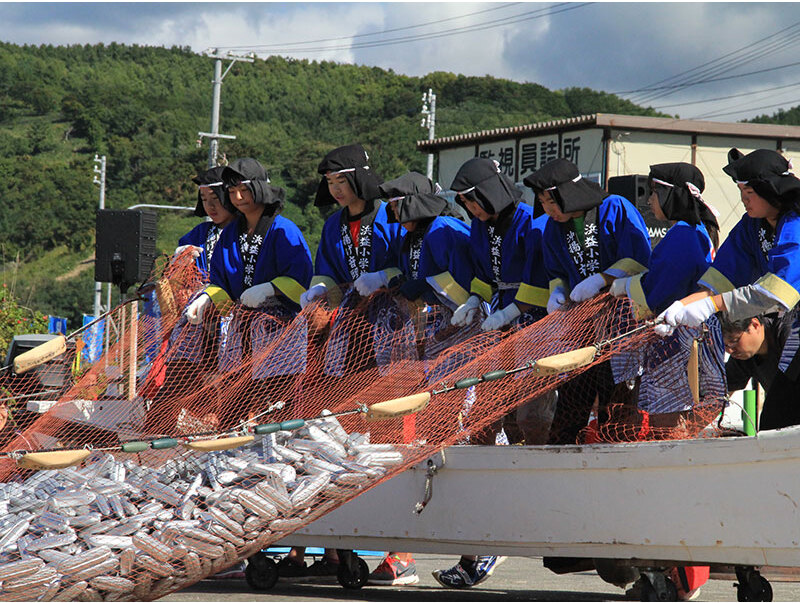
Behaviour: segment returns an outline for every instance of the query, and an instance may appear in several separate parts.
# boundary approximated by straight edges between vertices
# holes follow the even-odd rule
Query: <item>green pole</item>
[[[742,420],[745,434],[751,436],[756,435],[756,415],[757,411],[756,402],[756,390],[743,390],[743,403]]]

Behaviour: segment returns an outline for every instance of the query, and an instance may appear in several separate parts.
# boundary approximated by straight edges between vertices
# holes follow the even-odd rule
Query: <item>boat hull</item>
[[[420,514],[413,513],[415,505],[424,498],[428,462],[422,463],[377,486],[288,537],[283,543],[351,549],[392,550],[449,554],[495,554],[527,556],[585,557],[704,563],[800,567],[800,449],[800,426],[748,437],[576,446],[451,447],[444,451],[444,464],[432,478],[433,496]],[[439,453],[429,460],[438,467],[443,462]]]

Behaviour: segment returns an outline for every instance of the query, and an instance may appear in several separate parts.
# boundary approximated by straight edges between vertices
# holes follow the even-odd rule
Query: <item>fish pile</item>
[[[296,431],[280,431],[259,437],[246,447],[217,452],[172,452],[172,458],[140,455],[141,464],[134,461],[135,455],[94,452],[82,467],[34,472],[22,481],[0,483],[0,601],[101,601],[154,600],[233,565],[320,516],[383,478],[391,468],[404,462],[404,454],[399,446],[369,443],[369,434],[347,433],[334,416],[312,420]]]

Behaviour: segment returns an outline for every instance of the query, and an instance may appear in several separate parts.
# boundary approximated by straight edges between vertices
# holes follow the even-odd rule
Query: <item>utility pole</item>
[[[220,138],[229,139],[234,140],[236,136],[219,134],[219,123],[221,88],[222,82],[236,61],[254,62],[254,52],[247,56],[234,55],[229,52],[224,55],[218,53],[218,49],[208,49],[203,53],[208,57],[216,59],[215,64],[213,84],[213,93],[211,123],[211,132],[199,132],[198,147],[202,144],[202,139],[205,137],[210,139],[210,144],[208,162],[208,169],[217,166],[218,148],[218,142]],[[224,73],[222,71],[222,60],[230,59],[231,61]]]
[[[106,167],[106,155],[98,156],[96,153],[94,157],[93,178],[93,184],[99,185],[100,189],[99,198],[99,209],[103,210],[105,206]],[[102,282],[95,282],[94,301],[94,317],[98,318],[101,313]]]
[[[421,123],[421,128],[428,128],[428,140],[434,140],[435,126],[436,96],[430,87],[427,92],[422,95],[422,112],[423,117]],[[433,181],[433,154],[429,153],[427,159],[427,177]]]

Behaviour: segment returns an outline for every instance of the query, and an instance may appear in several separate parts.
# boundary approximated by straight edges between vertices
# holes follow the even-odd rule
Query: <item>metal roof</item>
[[[571,130],[592,127],[661,132],[718,135],[756,138],[785,139],[800,139],[800,126],[766,124],[721,122],[597,113],[593,114],[511,127],[494,129],[426,140],[417,140],[417,150],[427,152],[441,149],[488,142],[527,135],[536,135],[566,130]]]

